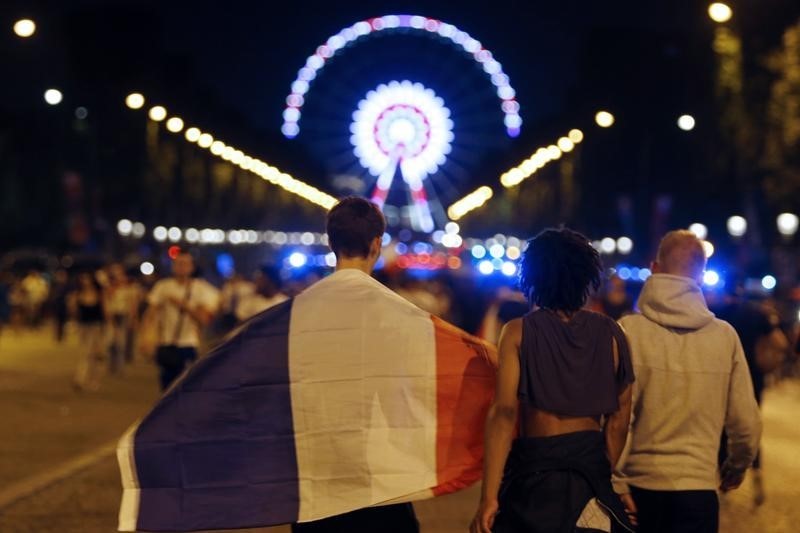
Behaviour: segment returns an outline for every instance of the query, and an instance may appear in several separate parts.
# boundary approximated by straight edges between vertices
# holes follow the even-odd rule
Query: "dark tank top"
[[[634,381],[629,345],[622,329],[615,321],[603,315],[585,310],[578,311],[570,320],[565,322],[555,313],[549,310],[536,310],[523,316],[523,328],[520,352],[520,378],[518,394],[522,402],[539,409],[563,416],[586,417],[613,413],[619,409],[618,396],[625,386]],[[615,371],[612,338],[617,341],[619,361]]]

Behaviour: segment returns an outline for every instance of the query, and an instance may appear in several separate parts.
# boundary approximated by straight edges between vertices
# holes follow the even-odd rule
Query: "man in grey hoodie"
[[[742,346],[734,329],[727,323],[716,318],[708,309],[700,287],[706,261],[702,242],[688,230],[669,232],[662,240],[652,270],[654,274],[645,284],[638,302],[641,314],[624,317],[619,321],[629,337],[636,380],[633,389],[633,409],[628,442],[618,465],[614,480],[615,488],[638,523],[640,531],[664,533],[717,532],[719,508],[716,490],[728,491],[738,487],[756,454],[761,431],[761,422]],[[728,434],[729,456],[718,473],[717,454],[723,428]]]

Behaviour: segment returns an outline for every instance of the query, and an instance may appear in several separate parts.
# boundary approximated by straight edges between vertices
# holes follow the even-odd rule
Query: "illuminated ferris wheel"
[[[405,189],[405,211],[410,227],[416,231],[429,232],[446,224],[447,218],[438,199],[437,184],[446,182],[443,171],[459,141],[452,114],[442,95],[438,93],[440,89],[406,77],[398,65],[398,72],[362,92],[346,123],[339,125],[347,138],[352,157],[366,173],[364,179],[365,193],[386,210],[391,200],[398,201],[397,188]],[[501,65],[479,41],[453,25],[427,17],[407,15],[388,15],[358,22],[329,37],[306,61],[292,84],[283,114],[282,132],[288,139],[299,136],[301,119],[312,84],[324,66],[369,35],[397,33],[422,37],[433,37],[455,47],[474,61],[484,78],[488,79],[499,104],[506,136],[510,138],[518,137],[522,123],[515,91]],[[336,132],[330,132],[329,137],[338,136]]]

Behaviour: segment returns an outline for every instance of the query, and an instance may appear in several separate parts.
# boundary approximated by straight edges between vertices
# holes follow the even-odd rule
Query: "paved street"
[[[124,378],[106,378],[99,392],[78,394],[71,389],[70,380],[80,349],[79,339],[72,337],[61,347],[49,340],[49,331],[42,330],[39,335],[4,333],[0,337],[0,448],[0,491],[25,485],[26,481],[43,479],[72,465],[76,457],[88,458],[86,464],[43,488],[0,509],[0,533],[104,533],[115,531],[120,485],[115,459],[107,453],[91,454],[118,437],[130,423],[143,414],[158,395],[154,367],[142,362],[133,365]],[[800,398],[800,382],[784,382],[766,393],[764,408],[765,432],[763,451],[767,502],[758,509],[753,508],[750,484],[723,499],[722,532],[795,532],[800,521],[800,428],[796,422]],[[477,487],[462,493],[416,504],[425,533],[464,532],[477,499]],[[258,531],[288,532],[288,528],[271,528]]]

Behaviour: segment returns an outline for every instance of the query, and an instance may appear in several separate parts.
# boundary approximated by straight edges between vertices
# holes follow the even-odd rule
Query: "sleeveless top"
[[[579,310],[567,323],[551,310],[535,310],[523,316],[522,342],[520,348],[520,377],[518,395],[520,401],[536,408],[559,415],[577,417],[605,415],[619,410],[618,393],[634,380],[629,345],[622,328],[611,318],[590,311]],[[612,339],[616,340],[618,348],[618,366],[615,372]]]

